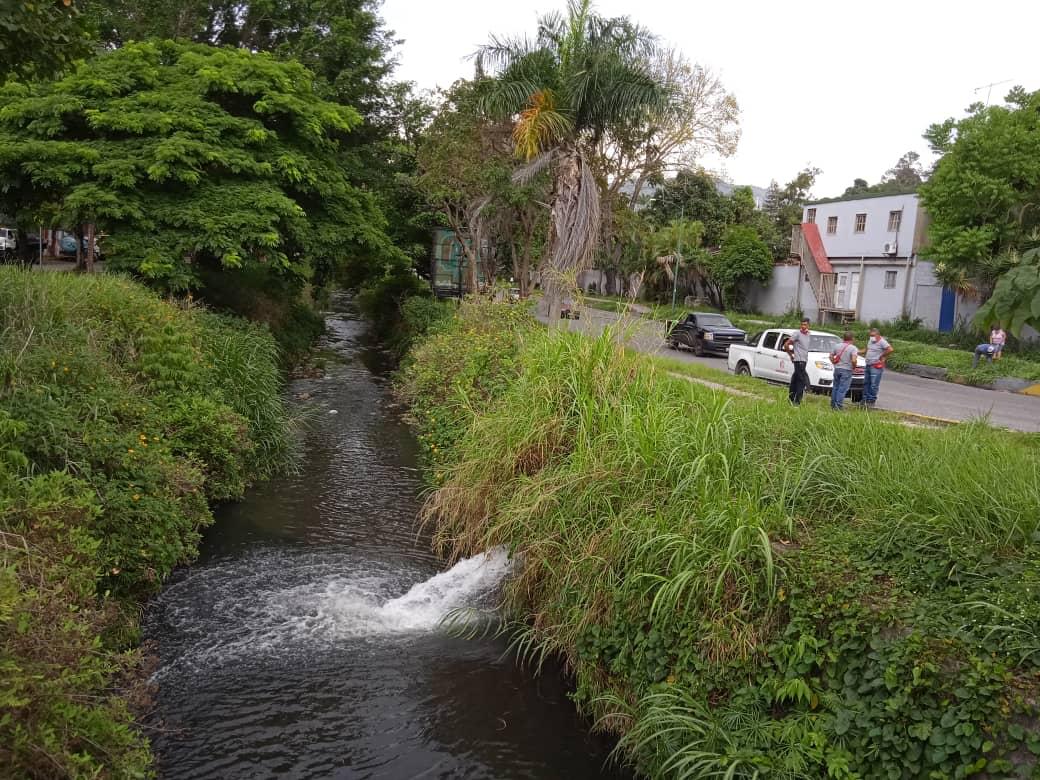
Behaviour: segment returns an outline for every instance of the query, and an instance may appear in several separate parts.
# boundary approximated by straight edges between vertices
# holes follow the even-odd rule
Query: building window
[[[835,215],[828,218],[827,227],[827,234],[836,234],[837,228],[838,219]]]
[[[897,270],[886,270],[885,272],[884,289],[893,289],[896,287],[897,275]]]
[[[888,223],[888,232],[898,232],[901,225],[902,210],[898,211],[890,211]]]
[[[861,233],[865,232],[866,220],[867,217],[866,213],[856,214],[855,220],[854,233]]]
[[[806,222],[810,224],[815,224],[816,218],[816,208],[808,208],[806,214]]]

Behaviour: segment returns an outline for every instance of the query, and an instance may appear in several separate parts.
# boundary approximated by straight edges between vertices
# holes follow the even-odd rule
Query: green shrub
[[[201,529],[213,520],[207,502],[240,497],[250,483],[285,464],[291,435],[282,402],[277,346],[266,328],[161,300],[141,286],[116,277],[29,273],[0,268],[0,657],[0,765],[13,777],[140,777],[149,774],[150,754],[116,688],[132,687],[139,658],[126,645],[136,634],[136,598],[154,590],[174,567],[195,557]]]
[[[468,299],[461,304],[452,318],[441,322],[418,343],[403,363],[397,377],[398,393],[410,408],[412,417],[418,425],[425,456],[432,467],[427,473],[435,482],[444,475],[437,467],[451,452],[451,448],[469,425],[475,411],[484,409],[515,381],[519,365],[517,358],[525,337],[536,329],[536,321],[526,308],[480,299]]]
[[[619,749],[648,776],[753,778],[1026,776],[1037,771],[1040,644],[1040,448],[1035,437],[1011,436],[979,424],[935,430],[910,427],[868,414],[833,415],[829,410],[734,397],[665,374],[643,357],[624,352],[610,339],[503,328],[509,358],[481,372],[486,340],[465,311],[451,328],[420,343],[404,369],[405,397],[413,402],[422,431],[444,453],[432,464],[442,475],[423,512],[443,552],[458,556],[506,544],[519,564],[503,596],[518,650],[529,657],[560,653],[576,674],[576,702],[603,725],[624,734]]]

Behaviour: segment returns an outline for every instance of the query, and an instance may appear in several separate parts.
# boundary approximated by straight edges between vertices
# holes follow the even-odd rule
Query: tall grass
[[[282,406],[277,346],[267,329],[161,299],[137,284],[112,276],[32,273],[0,268],[0,775],[14,777],[142,777],[150,775],[150,751],[121,693],[142,694],[141,657],[135,650],[140,597],[155,590],[174,567],[195,557],[201,529],[213,521],[208,502],[237,498],[254,481],[285,465],[289,449],[289,422]]]
[[[1035,723],[1037,636],[1025,624],[1040,613],[1040,594],[1023,583],[1035,582],[1040,538],[1040,464],[1036,442],[975,424],[943,430],[914,429],[868,415],[836,415],[828,410],[731,397],[677,378],[617,346],[609,333],[595,340],[572,334],[528,333],[501,390],[470,411],[468,424],[438,466],[444,476],[423,511],[445,553],[463,556],[504,543],[517,554],[519,565],[504,594],[505,611],[528,624],[521,640],[528,652],[560,652],[576,672],[577,700],[592,713],[628,733],[621,746],[645,771],[663,776],[905,776],[908,767],[954,775],[982,762],[999,763],[1026,743],[1012,719]],[[421,372],[450,384],[460,377],[429,353]],[[464,321],[456,329],[454,365],[465,362]],[[964,693],[973,702],[952,718],[942,713]],[[936,726],[915,728],[915,716]]]

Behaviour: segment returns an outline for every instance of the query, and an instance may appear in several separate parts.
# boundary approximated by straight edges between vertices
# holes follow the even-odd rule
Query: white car
[[[787,339],[795,333],[796,329],[777,328],[768,330],[749,336],[744,344],[732,344],[728,353],[728,367],[734,374],[751,376],[773,382],[788,384],[793,374],[793,365],[789,354],[782,348]],[[812,330],[810,348],[806,368],[812,391],[830,393],[834,380],[834,368],[828,356],[843,341],[836,334]],[[860,355],[854,368],[850,394],[853,401],[858,402],[862,396],[865,360]]]
[[[0,227],[0,252],[13,252],[17,247],[17,230],[9,228]]]

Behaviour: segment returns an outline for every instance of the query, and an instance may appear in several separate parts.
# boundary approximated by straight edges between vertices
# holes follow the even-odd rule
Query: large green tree
[[[947,284],[985,298],[1008,272],[1019,265],[1021,252],[1030,248],[1034,235],[1040,228],[1040,92],[1029,93],[1017,87],[1008,94],[1005,105],[973,105],[963,119],[949,119],[931,126],[925,136],[934,151],[941,155],[930,178],[918,191],[930,217],[927,257],[936,262],[938,275]]]
[[[55,83],[9,83],[0,94],[0,179],[4,208],[33,222],[44,217],[51,224],[95,223],[108,234],[104,246],[113,266],[133,271],[166,289],[179,290],[197,285],[199,268],[262,266],[282,275],[324,282],[335,269],[351,262],[403,264],[403,258],[385,236],[385,220],[371,195],[352,183],[340,161],[340,143],[361,120],[355,110],[322,100],[314,91],[312,74],[302,66],[242,50],[169,42],[132,43],[88,62]]]
[[[638,123],[646,112],[662,104],[666,95],[645,64],[654,47],[652,36],[626,18],[605,18],[592,11],[590,0],[570,0],[566,14],[554,13],[541,17],[535,39],[494,39],[479,50],[478,63],[496,73],[485,94],[484,105],[494,116],[518,117],[513,131],[517,153],[530,160],[532,169],[549,167],[553,182],[547,258],[542,264],[542,281],[551,322],[556,324],[563,291],[573,285],[577,273],[588,267],[600,238],[601,192],[592,158],[599,143],[613,131]]]

